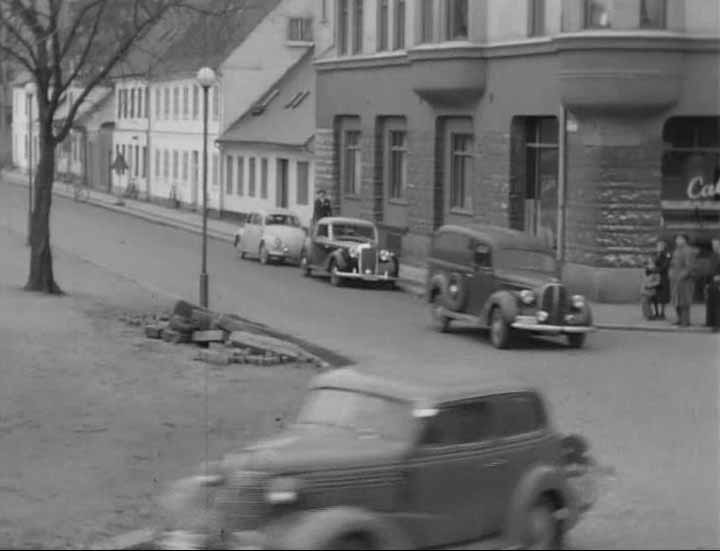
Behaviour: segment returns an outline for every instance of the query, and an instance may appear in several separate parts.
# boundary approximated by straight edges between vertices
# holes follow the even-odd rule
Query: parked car
[[[396,254],[392,251],[378,248],[378,232],[376,226],[371,222],[359,219],[342,217],[327,217],[319,220],[306,240],[300,257],[300,266],[304,276],[310,276],[315,271],[330,276],[331,283],[335,286],[339,286],[346,280],[352,279],[375,282],[383,282],[392,287],[394,286],[399,273],[399,264]]]
[[[306,230],[302,227],[299,217],[291,211],[283,209],[277,209],[266,211],[257,211],[249,214],[246,221],[238,230],[235,235],[234,245],[242,259],[249,255],[258,258],[262,264],[267,264],[272,261],[284,262],[289,261],[295,264],[299,262],[301,252],[306,236]]]
[[[498,227],[482,225],[457,226],[448,225],[440,228],[433,235],[428,263],[428,296],[433,324],[439,330],[446,331],[452,321],[458,320],[489,329],[492,344],[500,349],[510,346],[514,334],[520,332],[548,335],[565,335],[571,347],[582,348],[588,333],[594,330],[590,305],[582,295],[571,294],[559,278],[559,269],[553,252],[543,241],[524,232]]]
[[[440,385],[374,376],[350,369],[338,369],[315,378],[295,424],[275,437],[253,444],[213,465],[205,474],[180,481],[165,498],[167,524],[153,536],[162,549],[411,549],[434,548],[475,541],[518,547],[553,548],[560,546],[565,535],[595,503],[597,491],[595,463],[582,436],[560,434],[553,428],[542,394],[529,386],[486,372],[472,380]]]

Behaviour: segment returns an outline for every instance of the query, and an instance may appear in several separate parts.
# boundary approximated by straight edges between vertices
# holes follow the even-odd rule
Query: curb
[[[699,326],[693,326],[682,328],[675,326],[663,326],[655,327],[624,324],[600,323],[595,325],[597,329],[612,331],[634,331],[651,332],[674,333],[704,333],[711,334],[712,332],[710,328]]]

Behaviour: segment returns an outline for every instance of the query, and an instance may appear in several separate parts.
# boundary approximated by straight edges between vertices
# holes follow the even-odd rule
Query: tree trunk
[[[50,136],[40,128],[41,135],[39,142],[39,155],[40,159],[36,172],[34,184],[34,202],[31,221],[31,233],[30,240],[31,244],[30,273],[25,288],[27,290],[59,295],[64,294],[54,280],[52,258],[50,242],[50,216],[55,164],[55,144]]]

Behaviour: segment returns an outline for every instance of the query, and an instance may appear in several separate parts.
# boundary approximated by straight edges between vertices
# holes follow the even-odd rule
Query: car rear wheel
[[[556,517],[555,513],[555,509],[550,501],[542,497],[529,511],[527,517],[526,537],[528,549],[539,550],[553,550],[562,548],[562,533],[560,522]]]
[[[583,347],[585,343],[586,339],[586,333],[572,333],[567,335],[567,339],[568,345],[572,348],[578,349]]]
[[[502,311],[500,307],[496,306],[492,310],[490,316],[490,336],[493,346],[499,349],[509,348],[511,336],[511,329],[509,325],[505,320]]]
[[[338,287],[342,286],[342,278],[339,274],[339,269],[334,261],[330,265],[330,282],[332,286]]]
[[[266,265],[269,263],[269,254],[266,247],[264,243],[261,243],[259,251],[259,259],[261,264]]]
[[[311,270],[307,256],[307,253],[303,250],[300,257],[300,263],[299,263],[302,275],[306,277],[311,276]]]

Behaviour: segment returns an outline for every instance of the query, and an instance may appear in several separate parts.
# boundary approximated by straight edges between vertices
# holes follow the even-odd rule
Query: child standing
[[[641,303],[642,313],[645,320],[654,320],[656,315],[653,311],[652,307],[654,303],[658,288],[661,282],[661,275],[656,271],[654,260],[650,259],[647,263],[641,287]]]

